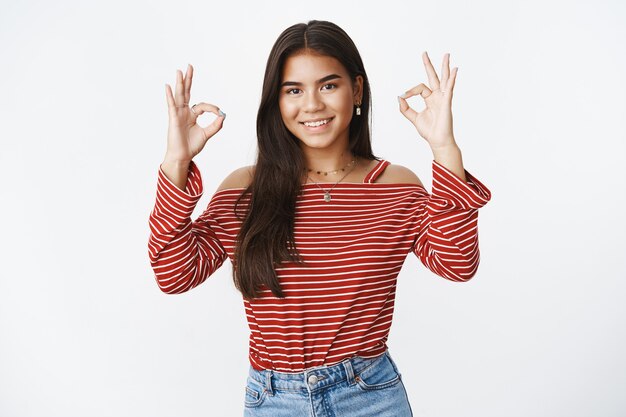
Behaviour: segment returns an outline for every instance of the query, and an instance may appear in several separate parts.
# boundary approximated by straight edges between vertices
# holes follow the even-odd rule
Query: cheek
[[[337,103],[337,107],[336,107],[338,111],[342,116],[345,122],[349,124],[354,112],[353,105],[351,97],[348,96],[342,99],[340,103]]]
[[[283,120],[286,124],[292,122],[293,122],[293,120],[297,115],[297,111],[295,108],[295,106],[286,101],[280,99],[279,104],[279,109],[281,113],[281,116]]]
[[[352,97],[349,92],[344,92],[344,93],[333,98],[335,108],[340,111],[344,114],[352,114],[353,102]]]

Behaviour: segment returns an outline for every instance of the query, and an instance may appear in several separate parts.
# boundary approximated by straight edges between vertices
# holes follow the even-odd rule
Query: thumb
[[[224,119],[226,115],[219,109],[219,107],[209,103],[201,102],[193,106],[194,110],[193,112],[195,116],[194,120],[197,120],[199,116],[207,112],[213,113],[218,116],[212,123],[205,127],[197,125],[202,129],[206,139],[207,140],[221,129]]]
[[[224,120],[225,120],[226,114],[224,113],[220,110],[218,110],[218,116],[212,123],[207,126],[203,128],[203,130],[207,139],[207,140],[218,132],[222,128]]]

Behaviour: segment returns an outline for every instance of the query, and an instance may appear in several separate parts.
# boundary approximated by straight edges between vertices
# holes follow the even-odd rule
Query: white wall
[[[228,115],[224,127],[198,158],[206,189],[195,216],[205,207],[216,187],[234,167],[254,163],[256,114],[264,67],[271,45],[284,27],[314,18],[335,21],[351,35],[362,53],[373,89],[374,149],[378,156],[413,169],[429,189],[431,181],[430,148],[398,110],[396,96],[427,79],[419,54],[427,49],[439,72],[443,53],[451,52],[451,66],[459,66],[453,105],[455,133],[467,169],[490,188],[494,196],[479,214],[482,259],[478,275],[469,283],[453,283],[429,273],[412,254],[399,277],[396,313],[388,346],[402,372],[415,417],[620,416],[626,415],[626,262],[624,254],[626,178],[624,49],[626,8],[621,1],[499,1],[271,2],[81,2],[5,1],[0,2],[0,181],[0,417],[238,416],[243,410],[248,334],[241,299],[231,280],[231,265],[226,265],[201,286],[183,295],[167,296],[158,290],[147,258],[148,218],[154,199],[158,166],[165,152],[167,117],[164,83],[175,83],[175,71],[191,63],[196,68],[191,100],[217,103]]]

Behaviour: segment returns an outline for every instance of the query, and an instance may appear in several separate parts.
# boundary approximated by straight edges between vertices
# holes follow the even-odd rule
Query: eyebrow
[[[336,74],[330,74],[318,80],[317,79],[317,84],[322,83],[333,79],[342,78],[340,75]],[[291,81],[286,81],[282,83],[281,87],[288,86],[301,86],[304,84],[303,83]]]

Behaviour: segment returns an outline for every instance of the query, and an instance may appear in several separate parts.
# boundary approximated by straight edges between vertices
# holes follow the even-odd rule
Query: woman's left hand
[[[419,133],[429,144],[432,150],[441,149],[455,144],[453,132],[451,106],[454,86],[458,67],[453,68],[451,73],[449,66],[449,53],[444,55],[442,67],[442,77],[440,81],[426,52],[422,56],[431,88],[422,83],[414,87],[398,98],[401,113],[413,123]],[[419,113],[409,106],[406,99],[420,94],[425,102],[426,108]]]

